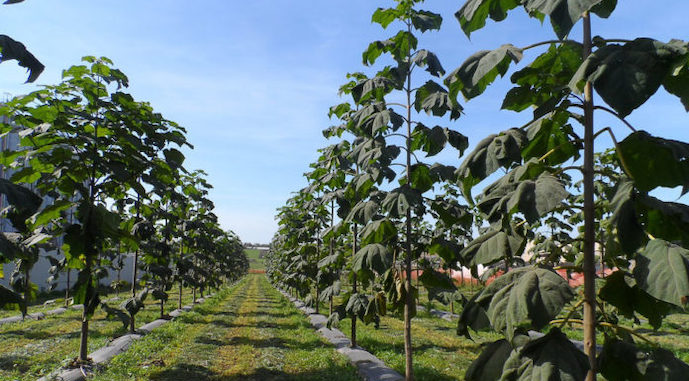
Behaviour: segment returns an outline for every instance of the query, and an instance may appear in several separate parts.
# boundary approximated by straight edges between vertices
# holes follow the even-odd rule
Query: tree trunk
[[[69,306],[68,305],[69,294],[70,286],[70,281],[71,269],[67,268],[67,281],[65,293],[65,307]]]
[[[86,309],[84,309],[82,313],[81,333],[80,340],[80,345],[79,356],[78,360],[81,362],[84,362],[88,360],[88,327],[89,323],[86,314]]]
[[[596,275],[595,268],[595,220],[594,197],[594,140],[593,117],[593,95],[591,82],[587,82],[584,91],[584,117],[585,121],[584,146],[584,165],[583,172],[584,194],[584,259],[583,263],[584,279],[584,350],[589,360],[590,369],[587,374],[586,381],[595,381],[597,372],[596,355],[596,309],[595,279]],[[584,29],[583,34],[584,60],[591,54],[591,24],[589,12],[585,12],[583,16],[583,23]]]
[[[410,381],[414,379],[413,370],[411,323],[413,302],[415,303],[412,291],[412,285],[411,281],[412,273],[412,255],[411,238],[412,232],[411,209],[407,208],[406,215],[405,250],[406,254],[405,259],[405,273],[406,277],[405,281],[406,297],[404,312],[404,337],[405,359],[405,380]],[[411,139],[412,127],[411,110],[412,104],[411,97],[412,93],[411,80],[411,71],[408,71],[406,80],[407,110],[407,132],[405,141],[406,151],[406,183],[411,185]],[[409,62],[411,62],[411,50],[407,54]],[[408,24],[408,31],[411,35],[411,24]]]
[[[132,283],[131,287],[132,297],[136,296],[137,269],[138,261],[139,248],[137,246],[133,260],[133,270]],[[140,222],[140,195],[137,195],[136,210],[137,210],[136,219],[137,223]]]
[[[179,287],[178,304],[178,309],[181,309],[182,307],[182,297],[183,287],[181,279],[179,282]]]
[[[23,321],[25,317],[28,312],[28,306],[30,294],[30,270],[28,269],[26,270],[25,271],[25,285],[23,303],[24,301],[24,309],[22,312],[22,319]]]
[[[330,256],[334,255],[334,238],[331,237],[329,241],[329,254]],[[332,200],[331,203],[331,225],[330,223],[331,229],[334,225],[334,200]],[[333,311],[333,300],[332,291],[331,294],[329,298],[329,315],[332,315]]]
[[[120,291],[121,273],[122,268],[121,247],[121,241],[122,240],[118,239],[117,252],[117,267],[118,265],[117,272],[116,294],[119,298]]]
[[[135,331],[135,315],[131,315],[130,318],[130,327],[129,331],[132,333],[136,332]]]
[[[131,291],[132,297],[135,297],[136,295],[137,272],[137,266],[139,250],[138,251],[138,247],[133,258],[133,269],[132,280]]]
[[[79,355],[78,360],[81,362],[86,362],[88,359],[88,334],[89,318],[87,312],[87,308],[89,300],[87,298],[84,304],[82,312],[82,317],[80,337],[80,342]],[[89,274],[87,281],[90,284],[92,281],[91,276],[92,278],[91,272],[92,270],[87,256],[87,262],[85,271]]]
[[[351,347],[354,348],[357,346],[357,340],[356,331],[357,317],[354,313],[351,316],[352,323],[351,324]],[[353,258],[356,253],[358,249],[358,245],[357,241],[358,237],[358,227],[356,223],[354,223],[353,230],[353,242],[352,246],[353,252]],[[357,277],[356,273],[353,273],[352,294],[354,296],[357,292]]]
[[[163,319],[165,315],[164,312],[164,299],[161,298],[160,301],[160,318]]]

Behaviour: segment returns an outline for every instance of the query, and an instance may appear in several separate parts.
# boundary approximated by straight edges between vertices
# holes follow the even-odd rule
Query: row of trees
[[[330,322],[347,317],[352,318],[352,344],[356,346],[356,321],[375,322],[391,308],[403,317],[407,380],[413,379],[411,326],[418,290],[411,281],[414,270],[431,295],[446,301],[460,298],[445,270],[467,266],[475,273],[480,265],[500,268],[502,274],[465,303],[458,324],[458,334],[491,327],[506,337],[487,346],[467,372],[466,380],[518,380],[527,379],[594,380],[599,372],[609,380],[681,379],[689,367],[623,322],[643,316],[657,329],[667,314],[685,308],[689,296],[688,205],[656,199],[648,193],[660,187],[688,187],[687,143],[655,136],[632,125],[624,118],[647,101],[661,86],[689,106],[689,45],[683,41],[662,42],[648,38],[629,40],[592,37],[590,16],[610,17],[616,6],[616,0],[470,0],[454,15],[467,35],[483,27],[488,17],[501,22],[513,8],[521,7],[540,21],[548,17],[557,38],[523,47],[506,44],[494,50],[477,52],[447,76],[436,54],[419,47],[420,34],[441,28],[442,15],[417,8],[418,0],[397,0],[395,7],[375,11],[371,20],[384,28],[399,24],[400,28],[390,39],[372,42],[363,54],[364,65],[371,66],[386,54],[392,62],[370,76],[355,72],[339,91],[352,101],[332,107],[329,114],[343,122],[324,131],[324,136],[338,141],[322,150],[306,175],[309,185],[296,193],[278,212],[279,229],[271,245],[267,271],[274,282],[310,300],[330,303]],[[421,161],[451,146],[463,155],[469,140],[457,131],[441,126],[428,127],[430,116],[458,119],[463,111],[456,98],[461,94],[467,100],[481,95],[488,86],[531,52],[539,50],[533,61],[510,76],[515,87],[506,94],[501,108],[518,112],[532,109],[533,119],[523,126],[496,132],[477,143],[458,167]],[[585,354],[578,350],[560,329],[565,325],[583,326]],[[573,290],[556,269],[584,273],[582,289]],[[595,128],[593,112],[607,113],[619,120],[619,126]],[[594,141],[604,135],[612,137],[614,148],[596,151]],[[577,22],[583,25],[583,41],[570,40],[569,33]],[[597,352],[596,332],[606,337],[601,350]],[[546,331],[540,339],[529,336],[529,330]],[[607,105],[593,103],[594,89]],[[596,269],[613,269],[611,276],[600,276]],[[335,295],[342,305],[332,304]]]
[[[24,313],[36,287],[30,282],[29,274],[41,251],[49,252],[54,278],[64,271],[74,270],[78,273],[72,289],[74,303],[83,304],[79,361],[87,361],[88,324],[99,304],[110,314],[116,314],[134,331],[135,317],[149,293],[160,302],[161,317],[170,291],[175,284],[179,285],[180,305],[183,286],[193,287],[194,294],[236,279],[248,271],[248,263],[238,236],[221,230],[212,202],[207,197],[211,185],[205,180],[203,171],[188,172],[183,166],[184,156],[179,149],[192,146],[186,140],[184,129],[155,112],[149,103],[137,101],[123,90],[128,86],[128,79],[108,58],[84,57],[82,65],[73,66],[63,72],[62,82],[11,100],[0,107],[2,136],[17,135],[19,147],[11,147],[0,154],[1,165],[12,174],[9,179],[0,179],[0,193],[4,194],[9,206],[3,210],[3,217],[11,222],[15,232],[0,234],[0,264],[15,261],[16,269],[11,278],[12,289],[0,287],[0,305],[18,304]],[[132,296],[115,309],[100,301],[98,282],[110,271],[120,271],[126,253],[133,254]]]

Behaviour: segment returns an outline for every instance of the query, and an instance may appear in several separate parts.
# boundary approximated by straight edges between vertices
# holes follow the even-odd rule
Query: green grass
[[[48,317],[42,320],[27,320],[23,322],[7,324],[0,326],[0,336],[2,344],[0,348],[0,380],[34,380],[54,370],[77,356],[79,347],[81,320],[81,311],[71,309],[62,314]],[[89,353],[105,345],[113,338],[126,334],[127,330],[119,320],[106,319],[106,314],[99,308],[90,322],[89,327]],[[136,315],[136,325],[139,327],[158,318],[159,314],[158,302],[149,297],[146,301],[146,307]],[[170,300],[166,305],[165,312],[169,313],[177,307],[177,290],[173,289],[170,293]],[[192,296],[189,290],[183,290],[183,304],[190,304]],[[115,302],[110,302],[110,306],[117,306],[122,300]],[[128,294],[122,293],[123,298]]]
[[[473,335],[474,341],[456,335],[457,322],[450,322],[433,316],[425,312],[419,312],[417,316],[412,319],[412,330],[414,373],[417,381],[428,380],[460,380],[464,378],[464,373],[470,364],[482,350],[482,345],[501,338],[500,334],[483,332]],[[388,365],[403,375],[405,370],[403,322],[399,317],[387,316],[381,319],[380,328],[376,329],[373,324],[365,325],[361,321],[357,321],[357,333],[358,345],[364,348],[382,360]],[[341,320],[339,329],[351,338],[351,319]]]
[[[424,311],[420,311],[412,321],[412,337],[414,352],[414,372],[417,380],[462,380],[467,368],[483,349],[483,345],[504,337],[496,332],[471,332],[474,341],[456,335],[457,320],[450,322],[431,315]],[[405,367],[403,329],[403,322],[400,316],[390,315],[382,318],[380,328],[376,329],[373,324],[367,325],[360,321],[357,324],[358,344],[386,362],[386,364],[403,374]],[[654,331],[648,323],[636,325],[629,319],[620,319],[620,325],[634,329],[659,346],[673,352],[681,360],[689,364],[689,314],[674,314],[667,317],[659,330]],[[447,311],[451,308],[436,301],[428,302],[426,289],[421,288],[419,301],[421,306]],[[583,336],[582,326],[576,324],[563,330],[569,337],[576,340],[582,340]],[[339,327],[346,336],[351,337],[351,319],[343,319]],[[466,285],[461,288],[466,298],[474,294],[479,288]],[[325,303],[320,303],[320,311],[327,315],[329,306]],[[637,339],[637,345],[650,349],[654,346]],[[461,314],[460,302],[455,304],[455,314]],[[597,338],[598,344],[603,344],[604,338],[602,331]]]
[[[244,251],[247,256],[249,260],[250,268],[252,270],[265,270],[265,264],[264,259],[262,256],[262,251],[258,249],[245,249]]]
[[[263,274],[251,274],[238,284],[226,290],[177,320],[164,326],[138,341],[126,352],[114,358],[103,372],[97,375],[92,380],[314,380],[358,380],[355,369],[328,343],[315,332],[301,312],[273,288]]]

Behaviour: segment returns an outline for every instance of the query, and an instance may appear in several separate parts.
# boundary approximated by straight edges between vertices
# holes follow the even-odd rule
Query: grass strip
[[[303,315],[268,283],[264,274],[251,274],[231,288],[225,290],[207,302],[134,343],[127,352],[115,357],[102,372],[94,376],[94,380],[305,380],[357,380],[356,372],[343,357],[313,331]]]

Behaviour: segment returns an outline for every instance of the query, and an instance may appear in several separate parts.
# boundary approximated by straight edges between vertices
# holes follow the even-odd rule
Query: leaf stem
[[[594,135],[594,139],[599,135],[604,132],[607,131],[609,134],[613,142],[621,165],[626,174],[632,179],[633,179],[633,177],[620,151],[618,142],[615,136],[610,127],[605,127]]]
[[[528,50],[537,47],[545,45],[556,44],[563,44],[568,43],[574,45],[581,45],[581,43],[577,41],[573,40],[565,39],[567,40],[549,40],[536,43],[529,45],[525,47],[521,48],[521,50]]]
[[[621,117],[618,113],[611,109],[607,107],[599,105],[594,105],[594,109],[605,111],[609,113],[617,118],[622,122],[633,132],[637,132],[637,129],[632,126],[625,118]],[[573,107],[583,108],[583,105],[576,104],[572,104]]]
[[[559,319],[563,321],[560,322],[559,328],[563,328],[570,320],[572,316],[583,303],[585,299],[583,298],[582,298],[575,304],[569,312],[564,319]],[[581,268],[577,268],[578,271]],[[567,266],[565,267],[569,267],[571,266]],[[551,324],[553,323],[552,321]]]

